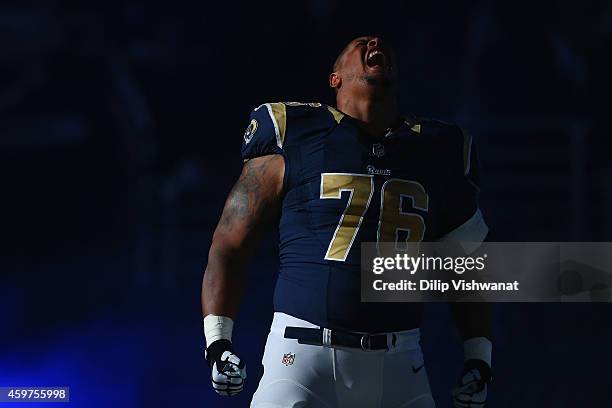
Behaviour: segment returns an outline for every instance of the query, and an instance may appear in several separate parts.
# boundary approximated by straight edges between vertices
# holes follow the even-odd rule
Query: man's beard
[[[392,83],[390,76],[386,75],[364,75],[362,78],[368,85],[373,86],[377,86],[387,88],[391,87]]]

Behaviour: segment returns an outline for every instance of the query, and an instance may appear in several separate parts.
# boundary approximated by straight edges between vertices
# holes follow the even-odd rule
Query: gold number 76
[[[345,173],[321,173],[320,199],[341,199],[342,192],[349,192],[348,202],[331,240],[325,256],[325,260],[345,261],[363,220],[365,214],[369,207],[374,191],[374,180],[372,175],[368,175]],[[413,208],[424,211],[428,210],[429,197],[420,183],[413,181],[397,179],[388,179],[381,188],[381,204],[377,234],[377,242],[392,242],[399,243],[399,231],[407,232],[404,242],[421,242],[425,232],[425,221],[419,214],[402,211],[403,199],[411,199]]]

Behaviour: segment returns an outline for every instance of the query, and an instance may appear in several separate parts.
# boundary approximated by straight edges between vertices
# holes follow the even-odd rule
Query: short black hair
[[[332,72],[336,72],[338,69],[340,65],[342,59],[349,45],[351,44],[352,40],[346,45],[344,47],[340,53],[335,60],[333,65],[332,68]]]

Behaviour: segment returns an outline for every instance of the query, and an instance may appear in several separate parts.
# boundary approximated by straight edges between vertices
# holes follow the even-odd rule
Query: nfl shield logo
[[[281,363],[287,366],[288,366],[293,364],[295,359],[295,354],[293,353],[286,353],[287,354],[284,354]]]
[[[372,153],[375,157],[379,158],[383,156],[384,156],[385,152],[384,147],[382,144],[377,143],[372,145]]]

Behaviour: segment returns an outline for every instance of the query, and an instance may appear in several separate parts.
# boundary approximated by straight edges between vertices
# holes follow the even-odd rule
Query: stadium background
[[[236,348],[248,364],[249,380],[242,397],[218,399],[210,387],[202,352],[203,343],[199,302],[200,281],[212,233],[226,195],[241,169],[239,149],[250,109],[265,101],[334,101],[326,82],[332,61],[344,44],[357,34],[378,33],[395,46],[401,74],[401,105],[403,112],[455,122],[470,130],[479,143],[483,178],[482,207],[497,241],[612,241],[612,164],[609,159],[607,117],[612,41],[612,3],[608,2],[383,2],[317,0],[308,2],[150,2],[129,0],[122,2],[4,2],[0,8],[0,168],[2,176],[2,259],[0,265],[0,386],[70,385],[73,407],[246,407],[261,374],[260,360],[271,315],[271,298],[276,266],[276,234],[272,232],[251,264],[249,288],[234,333]],[[488,407],[595,407],[611,400],[612,380],[607,369],[612,358],[610,304],[496,305],[494,369],[496,377]],[[461,347],[444,305],[427,307],[423,343],[433,390],[441,408],[449,407],[449,390],[461,367]]]

